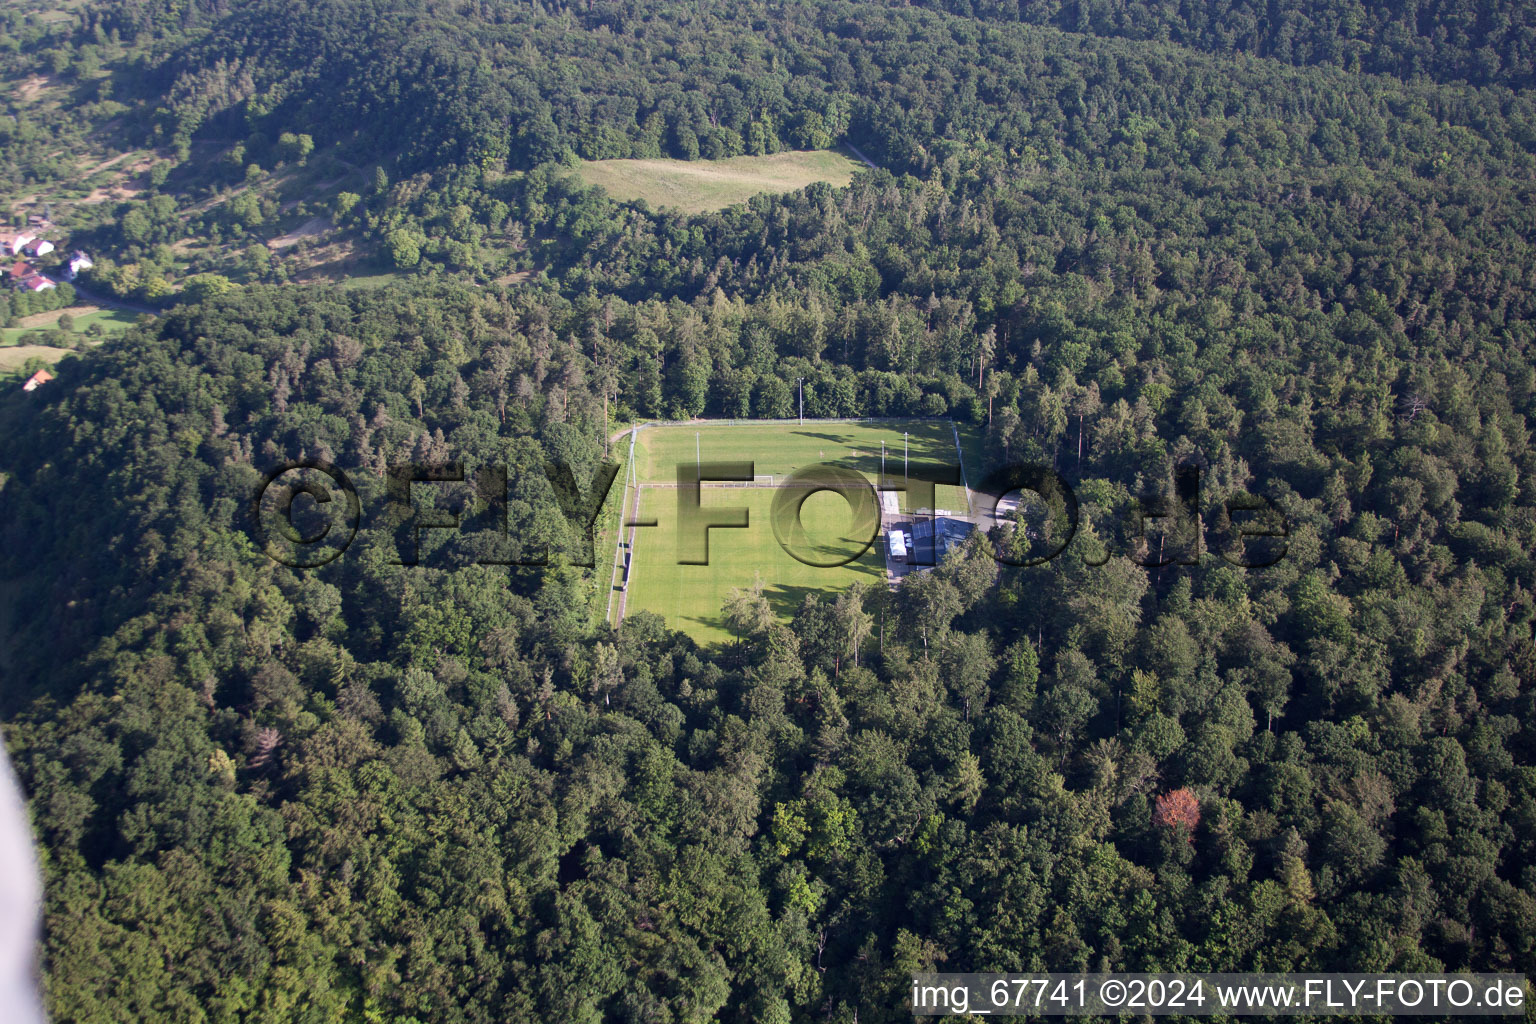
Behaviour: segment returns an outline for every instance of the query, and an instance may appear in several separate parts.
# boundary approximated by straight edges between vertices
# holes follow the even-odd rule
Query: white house
[[[39,237],[35,231],[21,230],[23,231],[14,231],[0,232],[0,246],[8,253],[13,256],[20,255],[26,246]]]
[[[71,255],[64,273],[65,278],[72,281],[82,272],[93,268],[93,262],[85,252],[77,250]]]
[[[19,282],[22,288],[35,293],[52,289],[56,287],[54,282],[40,274],[34,273]]]
[[[51,241],[40,238],[36,238],[24,247],[24,251],[29,255],[35,258],[43,256],[54,251],[55,247]]]

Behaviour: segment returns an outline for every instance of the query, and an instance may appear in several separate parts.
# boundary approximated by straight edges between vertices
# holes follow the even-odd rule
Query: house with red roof
[[[23,385],[23,390],[29,392],[33,391],[42,385],[54,379],[54,375],[50,373],[47,369],[40,369],[29,378]]]

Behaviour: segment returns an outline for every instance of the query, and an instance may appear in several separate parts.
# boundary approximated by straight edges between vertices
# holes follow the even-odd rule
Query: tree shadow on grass
[[[783,585],[769,585],[764,587],[763,594],[776,618],[786,623],[791,620],[802,605],[806,596],[813,593],[834,596],[847,586]],[[731,634],[722,611],[711,615],[696,615],[684,617],[686,621]],[[731,641],[716,641],[723,643],[734,642],[734,634]]]
[[[791,620],[803,604],[806,596],[810,594],[830,594],[833,588],[808,585],[791,586],[783,585],[775,585],[764,588],[764,594],[776,616],[785,621]]]
[[[710,615],[682,616],[682,620],[689,623],[694,623],[708,628],[722,631],[728,634],[731,632],[725,621],[722,612]],[[705,647],[728,644],[730,640],[718,640],[708,643],[700,642],[701,646]]]
[[[792,619],[802,606],[807,595],[816,594],[826,600],[834,600],[855,581],[845,579],[843,582],[824,586],[808,585],[773,585],[764,588],[764,595],[776,615],[786,622]],[[879,577],[873,576],[861,581],[870,584],[878,582]]]

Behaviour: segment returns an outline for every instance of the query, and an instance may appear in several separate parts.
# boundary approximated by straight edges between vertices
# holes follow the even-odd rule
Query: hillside
[[[1205,189],[1246,188],[1256,172],[1280,195],[1334,188],[1330,167],[1355,166],[1389,181],[1407,177],[1444,207],[1454,181],[1495,197],[1524,174],[1536,124],[1526,95],[1463,85],[1492,29],[1429,44],[1376,8],[1366,21],[1380,37],[1370,51],[1335,45],[1339,26],[1331,18],[1291,19],[1291,61],[1251,59],[1238,36],[1215,38],[1211,24],[1167,27],[1198,45],[1135,38],[1160,31],[1086,13],[1087,24],[1066,32],[1050,17],[1007,18],[985,5],[971,17],[902,5],[793,3],[778,5],[706,4],[692,16],[669,4],[532,5],[454,14],[411,0],[381,2],[258,0],[208,10],[110,2],[12,18],[14,47],[0,54],[13,123],[0,127],[0,195],[15,215],[54,213],[62,234],[105,258],[94,277],[100,291],[161,305],[193,283],[190,298],[235,282],[333,281],[390,269],[458,275],[484,284],[520,272],[586,267],[607,242],[577,210],[591,203],[558,183],[567,168],[623,160],[727,161],[816,150],[817,173],[764,182],[772,190],[841,177],[833,148],[848,139],[894,175],[930,176],[952,160],[1096,193],[1099,208],[1184,183],[1169,172],[1196,170]],[[1361,63],[1432,69],[1406,79],[1347,71]],[[1524,61],[1522,15],[1508,26],[1511,66]],[[666,205],[687,213],[717,205],[672,192]],[[615,197],[646,196],[598,169]],[[1526,205],[1514,194],[1507,214],[1523,219]],[[747,181],[718,202],[747,198]],[[597,223],[617,223],[630,215],[602,213]]]

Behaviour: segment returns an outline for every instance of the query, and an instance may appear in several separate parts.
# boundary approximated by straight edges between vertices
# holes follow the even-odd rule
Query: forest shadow
[[[801,607],[807,595],[828,593],[831,589],[812,585],[776,585],[764,588],[764,595],[776,615],[786,620],[791,620]]]
[[[774,613],[787,621],[793,618],[803,604],[806,596],[812,594],[824,595],[833,600],[849,587],[853,581],[847,581],[840,584],[824,586],[807,585],[776,584],[765,587],[763,593]],[[878,577],[860,581],[872,584],[878,581]],[[863,563],[869,555],[865,554],[855,564]]]
[[[727,624],[722,611],[713,615],[680,616],[680,622],[690,623],[731,634],[731,640],[718,640],[710,642],[697,641],[701,648],[723,647],[735,641],[734,635]]]

